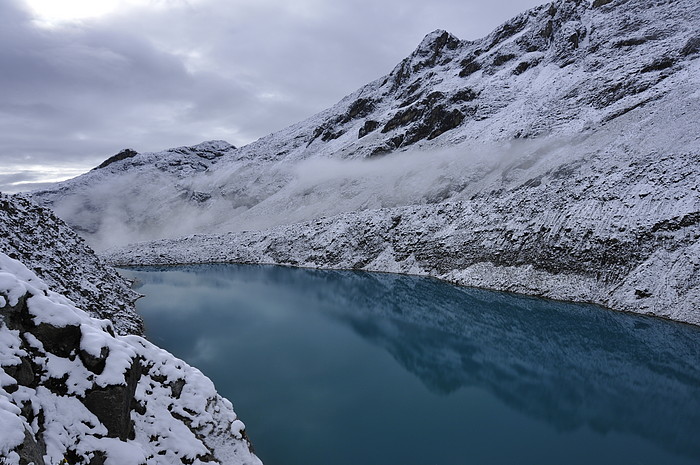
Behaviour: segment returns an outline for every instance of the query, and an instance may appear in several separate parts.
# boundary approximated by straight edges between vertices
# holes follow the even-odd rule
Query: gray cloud
[[[439,0],[428,3],[415,0],[358,0],[350,2],[259,0],[210,0],[157,2],[161,6],[133,8],[92,20],[48,28],[38,26],[21,0],[0,1],[0,122],[0,162],[4,173],[28,164],[54,171],[63,166],[83,166],[85,171],[126,146],[145,152],[210,139],[225,139],[239,146],[318,112],[364,84],[385,74],[415,48],[425,34],[439,27],[467,40],[483,36],[506,19],[541,2],[537,0],[495,0],[490,2]],[[0,190],[17,190],[10,177],[1,177]]]

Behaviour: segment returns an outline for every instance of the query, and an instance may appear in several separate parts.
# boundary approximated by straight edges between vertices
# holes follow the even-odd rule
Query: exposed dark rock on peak
[[[343,135],[346,131],[338,127],[368,115],[375,109],[376,101],[371,98],[357,98],[349,107],[343,115],[336,116],[326,121],[315,129],[313,135],[308,144],[310,144],[316,139],[320,137],[323,142],[325,142],[336,139]]]
[[[482,67],[481,63],[477,60],[476,55],[468,58],[463,59],[460,63],[461,69],[459,73],[459,77],[466,77],[480,70]]]
[[[438,29],[426,35],[415,51],[414,56],[421,58],[421,62],[422,66],[429,67],[434,66],[438,61],[444,50],[456,50],[462,43],[458,38],[446,31]]]
[[[379,126],[379,122],[374,120],[367,120],[364,124],[359,130],[358,134],[358,138],[361,138],[377,129]]]
[[[459,90],[454,94],[452,95],[451,100],[456,103],[467,102],[473,101],[478,97],[478,93],[473,90],[469,88],[464,88]]]
[[[348,110],[345,114],[341,120],[342,123],[346,123],[355,119],[363,117],[368,115],[375,109],[376,103],[373,99],[369,98],[359,98],[351,104]]]
[[[491,49],[495,46],[514,36],[518,33],[524,30],[524,29],[528,23],[528,14],[523,13],[508,21],[495,30],[489,37],[489,41],[486,46],[487,51]],[[479,54],[482,54],[481,50],[479,50]]]
[[[320,137],[323,142],[328,142],[328,141],[336,139],[344,134],[344,131],[340,130],[336,130],[336,126],[343,118],[337,117],[332,120],[326,122],[315,129],[312,137],[309,144],[316,139]]]
[[[197,171],[205,171],[209,166],[227,153],[234,151],[236,147],[223,140],[213,140],[190,146],[183,146],[168,149],[161,153],[171,154],[169,156],[153,159],[152,154],[145,153],[141,154],[132,149],[128,148],[109,158],[91,171],[100,170],[125,160],[131,160],[125,164],[120,165],[118,169],[122,170],[153,163],[160,169],[166,171],[172,169],[181,170],[185,167]]]
[[[593,9],[594,8],[598,8],[602,6],[606,5],[612,2],[614,0],[594,0],[592,4]]]
[[[95,168],[92,168],[95,170],[104,168],[108,166],[113,163],[136,156],[139,153],[134,150],[129,148],[125,148],[117,154],[109,158]]]
[[[498,67],[516,58],[516,55],[512,53],[506,53],[504,54],[497,54],[494,58],[492,63],[494,67]]]
[[[443,30],[436,30],[426,36],[412,54],[397,65],[384,83],[391,81],[391,90],[393,91],[397,89],[408,81],[412,75],[425,69],[449,64],[462,44],[460,40],[451,34]]]

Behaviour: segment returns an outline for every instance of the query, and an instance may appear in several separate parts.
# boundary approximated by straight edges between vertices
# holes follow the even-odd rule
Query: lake
[[[145,318],[147,338],[198,368],[214,381],[221,395],[233,401],[260,458],[268,465],[288,465],[615,464],[696,464],[700,462],[700,328],[648,317],[614,312],[597,307],[459,287],[428,278],[383,274],[246,265],[198,265],[191,266],[121,270],[145,296],[137,302],[137,310]]]

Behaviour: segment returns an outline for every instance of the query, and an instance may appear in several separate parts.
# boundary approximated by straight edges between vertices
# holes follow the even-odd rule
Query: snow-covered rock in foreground
[[[134,303],[139,295],[131,289],[130,284],[113,269],[102,263],[81,237],[48,209],[39,206],[19,195],[10,196],[0,193],[0,252],[20,261],[32,270],[54,290],[71,299],[77,306],[98,318],[107,318],[113,322],[116,332],[120,334],[143,334],[143,323],[141,317],[136,313]]]
[[[230,403],[217,394],[211,381],[200,372],[136,335],[116,336],[111,322],[92,318],[77,308],[66,298],[50,290],[46,284],[19,262],[0,252],[0,458],[3,464],[56,464],[60,463],[122,465],[186,463],[260,464],[253,454],[242,423],[235,414]]]

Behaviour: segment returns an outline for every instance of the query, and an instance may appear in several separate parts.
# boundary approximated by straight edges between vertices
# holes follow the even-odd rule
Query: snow
[[[0,443],[0,457],[7,457],[12,449],[21,444],[24,439],[24,426],[19,416],[21,410],[15,405],[3,394],[0,398],[0,437],[2,437],[2,443]]]
[[[46,444],[45,463],[59,463],[69,450],[87,459],[98,452],[104,453],[107,464],[169,464],[183,460],[203,464],[210,455],[216,463],[239,464],[260,464],[259,460],[250,452],[248,441],[240,434],[244,427],[232,409],[231,403],[218,396],[212,382],[199,371],[136,335],[115,336],[106,330],[112,326],[108,321],[95,319],[74,306],[66,299],[54,293],[34,274],[18,262],[0,252],[0,292],[8,302],[17,304],[26,295],[26,312],[36,325],[40,322],[55,328],[78,327],[81,337],[71,356],[65,357],[49,352],[44,344],[29,330],[9,328],[7,317],[22,310],[12,310],[6,305],[0,309],[0,455],[9,463],[18,463],[19,457],[14,451],[25,439],[24,431]],[[131,412],[135,438],[123,440],[109,436],[109,431],[83,402],[88,391],[115,386],[129,386],[126,374],[137,363],[145,368],[135,387],[134,401],[143,409]],[[7,373],[6,368],[19,366],[29,356],[37,370],[38,382],[24,385]],[[102,372],[92,373],[75,354],[79,349],[95,357],[103,356],[105,347],[108,351]],[[175,396],[172,386],[179,381],[185,385],[180,393]],[[30,407],[31,415],[27,417],[23,405]],[[64,385],[64,392],[54,386]]]
[[[138,465],[148,462],[147,453],[137,445],[125,443],[116,439],[110,438],[95,438],[93,437],[88,440],[89,447],[98,450],[104,451],[106,456],[105,465]]]
[[[62,294],[53,294],[51,298],[56,302],[67,303],[69,299],[94,316],[113,320],[114,329],[121,334],[142,332],[142,321],[135,311],[133,303],[138,296],[126,281],[113,270],[103,264],[81,238],[62,221],[47,209],[43,208],[20,196],[8,196],[0,193],[0,251],[21,261],[52,288]],[[24,280],[37,287],[36,277],[22,275],[23,270],[8,268],[8,272],[22,276]],[[49,312],[42,312],[43,318],[50,318]],[[42,290],[48,289],[44,284]]]

